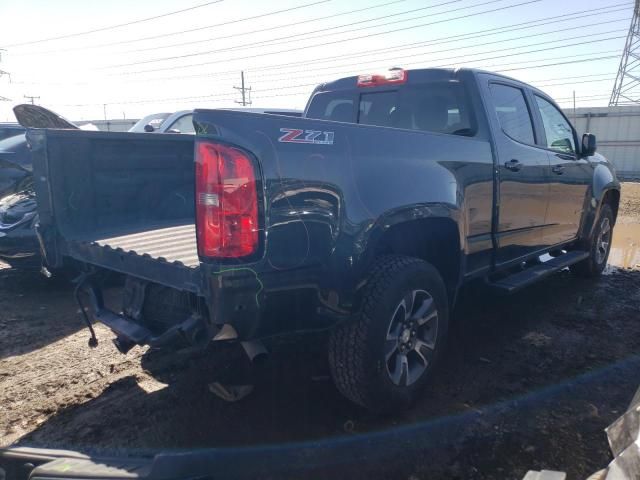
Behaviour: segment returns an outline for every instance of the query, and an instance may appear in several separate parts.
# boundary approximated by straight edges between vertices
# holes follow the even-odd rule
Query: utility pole
[[[25,100],[26,99],[29,99],[30,103],[33,105],[35,104],[34,100],[38,99],[39,101],[40,97],[38,96],[34,96],[24,95]]]
[[[250,95],[251,87],[245,87],[245,82],[244,71],[241,71],[241,87],[234,86],[233,88],[240,91],[242,96],[242,101],[235,101],[235,103],[238,103],[244,106],[251,105]]]

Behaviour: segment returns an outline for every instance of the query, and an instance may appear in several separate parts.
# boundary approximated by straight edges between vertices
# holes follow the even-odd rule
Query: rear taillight
[[[258,209],[256,175],[251,159],[241,150],[225,145],[203,141],[197,141],[195,158],[196,162],[196,224],[199,255],[207,257],[244,257],[252,254],[258,249]]]

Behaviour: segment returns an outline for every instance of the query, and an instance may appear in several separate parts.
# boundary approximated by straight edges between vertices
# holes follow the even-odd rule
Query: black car
[[[6,123],[2,122],[4,123],[0,123],[0,141],[14,136],[22,134],[25,132],[25,128],[19,124],[15,123]]]
[[[11,131],[18,133],[0,141],[0,259],[13,267],[28,268],[39,268],[41,264],[40,248],[34,229],[38,220],[33,185],[31,152],[25,135],[26,127],[77,129],[75,125],[51,111],[35,105],[17,105],[14,110],[21,124],[12,125]]]

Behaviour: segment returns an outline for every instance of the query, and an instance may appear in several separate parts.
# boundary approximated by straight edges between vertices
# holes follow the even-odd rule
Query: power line
[[[120,24],[103,27],[91,30],[42,39],[29,41],[6,45],[6,47],[19,47],[21,46],[35,44],[86,35],[109,30],[141,23],[146,22],[196,9],[222,2],[224,0],[216,0],[197,5],[187,8],[151,17],[136,20]]]
[[[103,67],[105,69],[123,67],[166,61],[224,52],[264,45],[268,46],[277,45],[281,43],[273,43],[284,39],[286,44],[293,38],[326,31],[351,25],[376,20],[388,17],[379,17],[374,19],[361,21],[348,24],[320,29],[314,31],[280,37],[269,40],[259,41],[225,48],[164,57],[133,62],[122,64],[110,65]],[[431,14],[405,19],[388,22],[366,27],[362,27],[341,32],[340,34],[363,30],[368,28],[385,26],[434,16],[486,5],[504,1],[505,0],[488,0],[477,4],[468,6]],[[425,8],[432,8],[460,1],[462,0],[449,0],[449,1],[431,6],[422,8],[416,10],[421,10]],[[317,38],[317,37],[308,37],[301,40],[309,40]],[[339,41],[329,43],[341,43]],[[299,48],[310,48],[308,46]],[[412,12],[410,11],[402,13]]]
[[[291,27],[291,23],[255,30],[216,37],[174,44],[150,47],[138,49],[127,50],[117,53],[131,53],[183,46],[232,38],[240,36],[244,36]],[[296,21],[296,26],[303,24],[320,21],[337,17],[370,10],[399,3],[405,2],[408,0],[395,0],[389,2],[348,11],[325,16],[312,18],[300,21]]]
[[[463,54],[455,56],[450,56],[434,59],[427,59],[432,64],[438,62],[456,59],[458,61],[437,65],[440,67],[445,67],[456,66],[467,57],[476,57],[482,55],[491,55],[503,52],[511,52],[516,48],[518,49],[527,48],[572,40],[580,39],[580,42],[558,45],[521,52],[505,53],[495,56],[480,58],[475,58],[474,62],[484,61],[547,51],[607,41],[614,39],[625,38],[622,36],[610,37],[586,41],[582,41],[583,35],[573,37],[569,37],[560,39],[528,44],[515,47],[510,47]],[[339,70],[334,74],[342,74],[345,67],[351,71],[356,67],[360,67],[364,69],[364,66],[369,65],[392,61],[396,66],[400,60],[439,53],[444,53],[453,50],[458,50],[458,48],[447,49],[425,53],[420,53],[402,56],[396,56],[392,58],[385,58],[353,63],[336,65],[329,67],[321,67],[289,72],[281,78],[291,80],[291,79],[318,78],[318,74],[333,74],[335,70]],[[291,73],[308,73],[318,71],[319,73],[306,75],[299,77],[290,77]],[[610,32],[603,32],[599,34],[607,34],[615,32],[615,30]]]
[[[591,52],[584,54],[593,58],[587,58],[587,59],[571,61],[565,63],[577,63],[594,61],[598,61],[604,59],[616,58],[615,55],[603,57],[593,57],[594,54],[602,53],[604,52]],[[280,89],[284,89],[302,86],[314,86],[322,82],[316,82],[311,84],[297,85],[290,85],[267,89],[260,89],[256,90],[256,98],[258,98],[259,92]],[[497,73],[504,72],[510,70],[516,70],[532,68],[541,68],[549,66],[555,66],[559,63],[554,63],[540,64],[532,66],[502,70],[498,70]],[[534,62],[538,62],[541,60],[527,60],[529,61],[511,62],[504,65],[510,65],[526,64]],[[431,68],[442,68],[446,65],[438,65]],[[557,59],[562,59],[566,58],[566,55],[559,57],[554,57]],[[574,82],[566,82],[566,85],[572,85]],[[345,74],[342,78],[349,76]],[[554,58],[550,58],[547,60],[551,60]],[[609,52],[615,52],[615,50]],[[568,78],[574,78],[573,76]]]
[[[610,59],[619,58],[619,55],[608,55],[610,56],[605,56],[585,59],[581,60],[565,60],[560,62],[543,64],[524,67],[503,69],[499,71],[500,73],[504,72],[515,71],[531,68],[541,68],[545,67],[565,65],[594,61],[606,60]],[[562,57],[555,57],[558,58],[562,58],[566,59],[566,55]],[[520,62],[523,63],[530,63],[533,61],[528,61],[526,62]],[[589,53],[588,55],[593,55],[593,53]],[[599,53],[605,53],[604,51]],[[510,63],[505,65],[511,65]]]
[[[118,105],[179,102],[182,103],[189,103],[198,102],[204,100],[215,102],[233,101],[235,97],[225,96],[229,94],[214,94],[209,95],[182,97],[150,99],[138,101],[107,102],[106,105]],[[289,91],[293,88],[312,87],[317,86],[317,82],[308,84],[280,86],[256,91],[255,99],[259,100],[267,98],[295,96],[300,95],[309,95],[311,92],[308,88],[302,91],[296,92]],[[62,107],[79,107],[100,106],[104,103],[91,103],[89,104],[61,104],[55,105]],[[278,91],[280,90],[288,90],[288,93],[281,94],[261,95],[260,92],[271,91]],[[577,99],[585,99],[608,98],[608,95],[597,95],[593,96],[578,96]],[[577,63],[597,61],[602,58],[589,58],[587,59],[573,61],[570,63]],[[573,97],[562,97],[554,99],[561,104],[563,100],[571,100]],[[534,67],[535,69],[558,64],[541,64]],[[565,86],[571,86],[572,82],[566,82]],[[616,58],[614,56],[605,58]]]
[[[407,43],[379,49],[361,51],[355,54],[335,55],[315,59],[284,63],[254,68],[251,72],[270,70],[280,70],[300,65],[307,65],[330,62],[335,63],[336,59],[349,58],[356,58],[364,56],[370,57],[371,54],[417,48],[424,46],[455,42],[496,35],[516,30],[528,29],[550,24],[575,20],[583,18],[617,12],[627,8],[621,8],[604,12],[600,11],[623,5],[630,5],[626,2],[596,9],[583,10],[566,14],[560,19],[555,16],[488,29],[458,35],[442,37],[426,41]],[[140,81],[146,81],[179,79],[205,77],[215,77],[238,73],[239,70],[230,70],[228,71],[218,71],[199,74],[157,77],[146,79],[140,79]],[[112,76],[127,76],[145,72],[123,72],[108,75]],[[600,24],[610,23],[627,19],[618,19],[608,22],[600,22]],[[584,24],[570,29],[585,28]],[[543,33],[546,34],[557,33],[557,30]],[[260,78],[273,75],[260,75],[256,78]],[[570,30],[566,28],[562,31]]]
[[[510,32],[515,30],[520,31],[525,28],[533,28],[557,22],[548,22],[537,25],[533,25],[526,27],[501,27],[504,31],[489,33],[485,33],[480,35],[466,34],[465,38],[455,38],[463,35],[457,35],[453,37],[443,37],[431,41],[410,43],[409,46],[403,46],[386,48],[376,50],[382,54],[390,50],[397,51],[449,43],[468,40]],[[304,65],[308,65],[318,63],[335,62],[335,58],[349,58],[370,57],[372,51],[354,54],[349,54],[332,58],[328,57],[302,62],[294,62],[261,68],[255,70],[272,70],[288,68],[291,66]],[[500,43],[505,41],[518,40],[523,38],[522,36],[479,44],[474,44],[473,47],[495,43]],[[558,33],[558,29],[550,31],[528,35],[526,38]],[[612,21],[602,22],[598,22],[587,25],[588,26],[602,25],[622,21],[628,19],[617,19]],[[563,33],[565,31],[584,28],[584,24],[576,27],[562,29]],[[273,75],[260,75],[256,78],[261,78]],[[558,20],[559,21],[566,21],[566,19]],[[457,46],[455,49],[462,48]],[[441,49],[439,52],[446,51]]]
[[[349,68],[353,66],[370,64],[376,62],[393,62],[397,63],[400,60],[416,57],[424,56],[425,52],[401,56],[396,56],[388,58],[378,58],[364,62],[333,65],[329,67],[320,67],[310,68],[288,72],[285,74],[280,73],[268,75],[255,76],[258,78],[272,77],[275,75],[283,75],[287,79],[290,74],[301,73],[307,73],[318,70],[334,69],[339,68]],[[584,38],[584,34],[579,36],[570,37],[529,44],[482,52],[476,52],[448,58],[463,58],[468,56],[505,51],[510,51],[516,49],[560,42],[564,41]],[[515,37],[497,41],[475,44],[474,47],[489,45],[499,43],[508,42],[512,40],[518,40],[523,37]],[[429,55],[459,50],[461,47],[453,47],[434,51],[428,51]],[[605,32],[593,33],[590,35],[602,35],[624,31],[619,29]],[[530,35],[527,38],[557,33],[558,32],[546,32],[538,34]],[[611,37],[606,39],[596,40],[597,41],[605,41],[614,38],[622,38],[620,37]],[[593,25],[598,25],[606,22],[601,22]],[[564,48],[562,45],[555,48]],[[574,46],[575,44],[569,45]]]
[[[321,0],[315,2],[284,9],[268,12],[261,14],[204,26],[190,29],[164,33],[162,34],[132,39],[87,46],[70,48],[58,50],[37,52],[27,52],[22,55],[32,55],[55,53],[64,52],[107,47],[157,39],[213,28],[252,20],[266,17],[318,5],[324,3],[330,2],[332,0]],[[401,2],[407,0],[396,0],[392,2],[388,4]]]
[[[615,80],[615,77],[606,77],[608,78],[578,81],[567,83],[561,83],[538,84],[537,82],[529,82],[540,87],[549,87],[562,86],[579,84],[592,83],[607,81]]]
[[[528,0],[523,2],[502,7],[473,13],[427,23],[380,32],[339,40],[329,42],[325,42],[314,45],[314,47],[331,45],[371,37],[428,26],[476,16],[489,13],[493,13],[497,11],[502,11],[524,5],[540,2],[542,0]],[[297,51],[310,48],[307,46],[302,46],[273,52],[269,52],[241,57],[235,57],[231,59],[226,59],[179,66],[179,68],[184,68],[214,64],[231,60],[245,60],[253,58]],[[164,67],[133,72],[128,72],[129,74],[136,73],[146,73],[150,72],[171,70],[177,68],[174,66],[170,67]],[[114,66],[100,68],[113,68]]]
[[[131,101],[110,101],[105,103],[118,105],[131,104],[140,104],[176,102],[189,100],[208,99],[227,96],[227,93],[198,96],[180,97],[156,99],[147,99]],[[493,57],[489,57],[475,60],[479,62],[509,56],[526,54],[535,52],[552,50],[588,43],[594,43],[609,39],[602,39],[588,42],[583,42],[523,52],[517,52],[510,55],[501,55]],[[567,61],[558,63],[537,65],[532,67],[513,68],[501,71],[518,70],[525,68],[537,68],[568,63],[580,63],[585,61],[615,58],[615,56],[610,56],[574,61]],[[320,82],[316,81],[312,83],[283,86],[258,90],[258,92],[288,89],[298,87],[308,87],[315,86]],[[522,64],[529,64],[533,62],[538,62],[541,60],[526,60],[518,62],[511,62],[505,65],[511,66]],[[505,50],[503,49],[486,51],[481,53],[469,54],[463,56],[473,55],[492,54]],[[573,55],[575,56],[584,55],[592,56],[596,54],[616,52],[617,50],[603,52],[591,52],[584,54]],[[93,104],[73,104],[64,106],[79,106],[102,105],[104,102]],[[550,42],[541,42],[537,44],[524,45],[517,48],[525,48]],[[298,80],[304,78],[311,78],[310,77],[289,77],[289,80]],[[566,55],[560,57],[548,58],[546,60],[562,59],[566,59]],[[439,65],[439,67],[444,67],[455,64],[448,64],[446,65]],[[567,40],[567,39],[553,40],[553,42]],[[446,59],[457,58],[459,57],[446,57]],[[317,79],[317,74],[311,77]],[[446,60],[444,59],[433,60],[435,61]],[[342,77],[347,76],[342,73]]]
[[[158,103],[174,101],[199,101],[202,99],[210,99],[216,95],[205,95],[207,96],[191,97],[180,97],[172,99],[162,98],[164,99],[152,99],[134,102],[111,102],[114,103],[121,104],[134,103]],[[553,65],[579,63],[589,61],[599,61],[605,59],[615,58],[617,56],[610,56],[574,61],[565,61],[554,64],[544,64],[527,67],[517,68],[512,68],[502,71],[519,70],[526,68],[540,68]],[[288,91],[288,93],[282,94],[277,96],[288,96],[301,95],[305,92],[295,92]],[[275,89],[269,89],[259,90],[258,92],[281,89],[291,90],[290,89],[297,86],[279,87]],[[513,66],[522,63],[529,63],[538,61],[540,60],[531,60],[533,61],[510,63],[506,65]],[[586,55],[592,56],[604,52],[591,52]],[[217,101],[231,100],[231,98],[219,98]],[[521,52],[516,55],[528,54],[533,52]],[[256,98],[268,98],[267,96],[261,95]],[[530,47],[531,45],[517,47],[520,48]],[[500,55],[502,56],[492,58],[502,58],[506,55]],[[566,55],[558,58],[566,59]],[[480,59],[476,61],[483,61],[488,59]],[[599,41],[605,41],[609,39],[596,40]],[[313,84],[309,84],[310,86],[318,83],[314,82]],[[583,43],[593,43],[591,42],[580,42]],[[483,54],[491,53],[489,52],[484,52]],[[304,85],[298,85],[298,87],[302,87]],[[565,46],[574,46],[575,44]],[[549,57],[545,60],[551,60]],[[224,96],[228,94],[220,94]],[[551,43],[549,42],[541,42],[544,43]],[[453,57],[446,57],[449,59]],[[606,31],[601,34],[607,33]],[[534,22],[539,22],[539,20]]]
[[[218,94],[190,97],[182,97],[155,99],[149,99],[132,101],[118,102],[110,101],[105,103],[112,104],[137,104],[158,103],[176,101],[183,101],[195,99],[222,97],[228,95],[226,93],[222,94]],[[520,55],[542,51],[568,47],[578,45],[576,44],[569,44],[550,48],[540,49],[524,52],[517,52],[510,55],[502,55],[495,57],[491,57],[478,59],[475,61],[484,61],[497,58],[504,58],[505,56]],[[568,38],[555,40],[520,46],[516,48],[529,48],[538,45],[570,40],[577,37],[570,37]],[[279,87],[259,90],[260,92],[264,91],[277,90],[293,87],[312,86],[317,85],[318,81],[314,81],[316,82],[303,85],[295,85],[284,87]],[[497,53],[505,49],[499,49],[478,53],[463,55],[458,57],[465,57],[471,55],[483,55]],[[512,66],[524,63],[525,64],[540,61],[538,60],[532,60],[528,61],[523,61],[514,63],[512,62],[506,65]],[[580,42],[580,44],[589,43],[594,43],[610,39],[601,39],[588,42]],[[606,53],[608,52],[590,52],[582,55],[594,56],[594,54]],[[607,59],[614,57],[601,57],[592,59],[595,60]],[[74,105],[72,106],[88,106],[92,104]],[[557,57],[564,60],[567,56]],[[445,57],[449,60],[456,57]],[[535,67],[542,67],[547,65],[539,65]],[[560,62],[563,63],[575,63],[573,62]],[[317,75],[311,77],[317,79]],[[103,103],[97,103],[96,105],[100,105]],[[549,61],[554,58],[548,58]],[[297,77],[301,79],[306,77]],[[439,61],[444,59],[433,60]],[[512,69],[513,70],[518,70],[518,68]],[[294,78],[288,77],[290,80]]]
[[[547,81],[566,80],[570,80],[576,78],[586,78],[598,76],[603,76],[610,75],[609,71],[608,73],[593,74],[574,76],[560,77],[548,78],[550,79],[536,80],[538,81],[542,81],[546,82]]]
[[[296,34],[240,45],[228,48],[211,51],[216,52],[248,48],[261,44],[275,45],[289,42],[277,42],[280,40],[287,40],[320,32],[325,32],[337,29],[389,18],[430,9],[459,2],[463,0],[449,0],[442,3],[436,4],[372,18],[324,28]],[[207,42],[240,36],[244,36],[253,32],[239,33],[220,37],[216,37],[177,44],[172,44],[122,52],[120,53],[128,53],[142,51],[149,51]],[[424,18],[432,15],[426,15],[373,26],[376,27]],[[343,32],[337,32],[340,34],[364,29],[372,27],[365,27],[357,29],[347,30]],[[431,14],[435,15],[453,12],[461,9],[448,10],[450,11]],[[282,28],[282,26],[262,30],[272,30],[276,28]],[[487,3],[502,1],[504,0],[493,0]],[[311,19],[304,22],[315,21],[319,19]],[[304,40],[312,39],[317,37],[304,38]],[[329,18],[337,16],[333,15],[323,18]],[[361,11],[366,9],[358,9]]]
[[[105,103],[109,105],[147,104],[152,103],[167,103],[176,102],[189,103],[206,99],[215,99],[215,101],[231,101],[235,99],[226,93],[194,96],[181,97],[148,99],[131,101],[112,101],[99,103],[79,104],[62,104],[58,106],[67,107],[78,107],[99,106]],[[319,82],[312,83],[287,85],[256,90],[254,100],[266,98],[310,94],[311,92],[309,88],[317,86]],[[500,73],[512,70],[517,70],[533,68],[542,68],[567,63],[571,64],[598,61],[605,59],[618,58],[614,55],[603,57],[593,57],[594,54],[598,54],[603,52],[591,52],[583,55],[589,55],[590,58],[559,63],[550,63],[504,70],[497,70],[496,73]],[[261,92],[281,91],[287,89],[288,93],[276,95],[261,95]],[[532,61],[512,62],[506,65],[516,65],[520,63],[531,63],[539,60]],[[307,87],[304,91],[298,92],[289,91],[294,88],[302,88]],[[559,84],[555,86],[572,86],[573,82],[567,82],[564,84]],[[566,78],[580,78],[578,77],[563,77]],[[567,58],[565,56],[556,58]],[[535,81],[530,83],[535,85]]]

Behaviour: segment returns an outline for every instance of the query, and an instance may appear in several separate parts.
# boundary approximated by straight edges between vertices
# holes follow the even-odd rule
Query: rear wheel
[[[594,232],[588,246],[590,255],[587,259],[570,266],[570,270],[576,275],[584,277],[595,277],[601,274],[606,266],[610,250],[614,223],[613,212],[609,204],[604,204],[601,209]]]
[[[329,345],[329,359],[332,375],[339,390],[349,399],[373,411],[384,412],[407,407],[415,398],[420,389],[424,387],[444,346],[448,325],[448,305],[444,282],[436,269],[428,263],[416,258],[400,256],[382,257],[373,269],[363,293],[363,308],[356,318],[334,330],[331,335]]]

